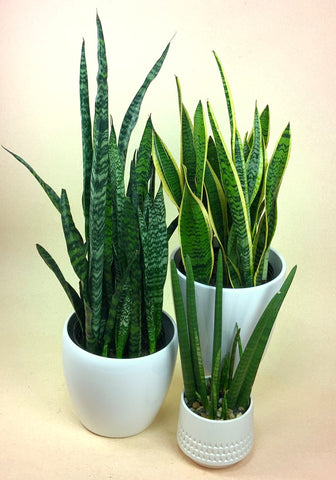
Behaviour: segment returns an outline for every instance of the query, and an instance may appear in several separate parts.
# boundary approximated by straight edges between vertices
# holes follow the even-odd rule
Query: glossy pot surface
[[[137,434],[145,429],[151,424],[158,412],[167,393],[172,377],[176,360],[178,341],[176,324],[168,314],[163,312],[162,317],[165,340],[165,347],[153,354],[135,359],[123,359],[107,358],[89,353],[75,343],[69,334],[73,329],[73,323],[76,319],[73,313],[66,322],[63,331],[63,368],[66,381],[73,406],[82,424],[89,430],[100,435],[110,437],[125,437]]]

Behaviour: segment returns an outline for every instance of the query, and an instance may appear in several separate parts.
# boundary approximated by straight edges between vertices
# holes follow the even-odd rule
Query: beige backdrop
[[[291,122],[293,141],[290,162],[280,194],[278,230],[273,245],[286,257],[288,268],[298,263],[298,273],[278,320],[271,344],[255,385],[255,444],[252,454],[244,461],[226,471],[208,471],[193,464],[178,450],[175,438],[179,399],[182,383],[179,363],[167,398],[154,424],[139,436],[122,440],[100,438],[85,430],[74,415],[64,383],[61,360],[61,330],[71,307],[57,282],[42,262],[35,249],[35,243],[41,243],[55,256],[71,281],[75,280],[68,264],[58,215],[34,179],[4,151],[0,150],[0,267],[0,472],[3,479],[133,479],[182,478],[283,479],[329,479],[336,470],[335,376],[336,372],[335,337],[335,163],[336,141],[335,89],[336,79],[335,55],[336,7],[334,0],[283,0],[279,2],[264,0],[125,0],[121,1],[37,0],[1,0],[0,31],[0,143],[20,154],[58,191],[63,187],[67,188],[76,219],[80,225],[81,161],[80,125],[78,101],[78,69],[82,36],[86,42],[93,100],[96,69],[96,45],[95,12],[97,7],[104,29],[109,60],[110,106],[117,128],[133,95],[170,38],[176,33],[166,62],[159,76],[148,92],[134,141],[138,140],[148,114],[153,113],[153,121],[175,155],[179,153],[177,104],[174,74],[179,76],[186,105],[191,112],[199,99],[211,100],[222,126],[227,124],[223,92],[211,50],[216,49],[227,72],[235,102],[239,129],[244,133],[251,125],[255,100],[261,109],[269,102],[271,110],[271,147],[275,144],[287,121]],[[165,308],[173,314],[169,280],[166,282]],[[169,220],[176,214],[174,207],[167,203]],[[170,248],[178,244],[175,235]]]

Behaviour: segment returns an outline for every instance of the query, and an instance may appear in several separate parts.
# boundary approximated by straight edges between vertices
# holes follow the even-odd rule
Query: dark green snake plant
[[[38,252],[60,282],[74,309],[81,327],[83,348],[92,353],[105,356],[126,357],[136,357],[156,351],[161,332],[163,293],[168,261],[168,244],[162,185],[156,190],[153,161],[151,155],[152,141],[152,125],[149,117],[143,133],[140,144],[131,161],[127,189],[125,183],[125,164],[130,137],[138,119],[143,98],[149,86],[159,72],[168,52],[169,44],[148,74],[132,101],[124,117],[118,138],[108,111],[108,94],[106,50],[101,22],[97,14],[98,57],[97,90],[95,104],[93,126],[91,122],[88,81],[84,40],[82,46],[80,66],[80,104],[83,159],[83,190],[82,201],[85,229],[84,239],[74,223],[66,191],[63,189],[60,196],[44,181],[27,162],[14,153],[9,152],[32,173],[60,214],[68,253],[72,266],[79,279],[78,292],[67,282],[53,257],[42,246],[37,245]]]

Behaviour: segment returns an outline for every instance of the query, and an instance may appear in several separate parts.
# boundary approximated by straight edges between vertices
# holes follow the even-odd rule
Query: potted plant
[[[238,324],[230,337],[231,348],[222,361],[221,340],[222,315],[228,315],[222,304],[223,266],[221,250],[218,256],[213,344],[211,377],[206,377],[202,360],[200,338],[198,327],[193,270],[190,257],[186,256],[187,292],[187,311],[185,312],[175,261],[171,259],[171,267],[173,294],[178,331],[180,352],[184,389],[181,395],[177,439],[180,448],[190,458],[201,465],[216,468],[227,466],[240,461],[250,452],[253,444],[253,403],[251,392],[260,362],[277,315],[295,275],[296,267],[293,268],[284,282],[279,292],[275,294],[260,317],[243,351],[240,338],[240,329]],[[237,352],[237,348],[239,353],[238,365],[235,367]]]
[[[214,282],[218,252],[221,251],[224,258],[223,309],[231,312],[227,319],[223,319],[223,353],[227,353],[229,346],[226,340],[236,322],[241,322],[241,339],[244,346],[266,305],[284,281],[286,266],[283,257],[271,248],[277,221],[277,197],[289,156],[290,148],[290,125],[285,128],[269,161],[267,155],[270,127],[270,118],[268,105],[260,115],[256,104],[252,131],[242,138],[238,131],[233,101],[228,82],[218,56],[214,54],[220,73],[225,95],[230,124],[231,140],[229,149],[226,145],[209,100],[207,104],[207,111],[213,135],[208,135],[204,109],[201,100],[197,106],[192,121],[183,103],[180,84],[176,78],[181,127],[181,159],[179,167],[160,136],[155,131],[153,139],[153,152],[154,164],[168,194],[178,209],[178,224],[180,247],[173,252],[181,283],[185,293],[185,259],[188,254],[193,267],[196,284],[196,299],[200,332],[206,371],[211,372],[211,362],[213,323],[214,301],[215,295]],[[177,226],[176,218],[170,226],[171,232]]]
[[[131,161],[127,189],[125,184],[126,158],[130,136],[138,119],[141,104],[147,89],[160,70],[169,49],[169,44],[151,70],[130,105],[123,120],[118,139],[108,113],[107,61],[102,26],[97,14],[98,57],[97,89],[93,127],[91,123],[88,82],[84,40],[82,47],[80,67],[80,103],[83,157],[83,193],[82,200],[85,230],[84,239],[73,221],[66,190],[62,190],[60,197],[19,155],[9,152],[34,175],[60,214],[68,253],[72,266],[79,279],[79,293],[67,282],[52,256],[42,246],[37,245],[38,252],[60,282],[74,309],[65,324],[63,332],[63,360],[64,372],[71,399],[81,421],[88,429],[100,435],[118,437],[133,435],[145,429],[155,417],[167,392],[173,373],[177,351],[177,330],[172,318],[162,310],[163,293],[168,261],[168,244],[162,185],[155,189],[155,172],[151,156],[152,134],[151,119],[148,120],[138,148]]]

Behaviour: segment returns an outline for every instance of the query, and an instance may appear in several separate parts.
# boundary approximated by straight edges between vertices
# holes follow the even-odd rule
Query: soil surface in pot
[[[224,418],[222,418],[223,404],[223,398],[224,396],[222,391],[219,396],[219,400],[217,406],[217,418],[212,420],[229,420],[237,418],[243,415],[248,409],[249,405],[245,408],[243,407],[239,407],[235,409],[227,409],[226,414]],[[192,404],[189,403],[187,398],[188,397],[184,396],[184,400],[189,409],[194,413],[199,416],[207,419],[211,419],[207,413],[206,410],[202,404],[201,400],[193,402]],[[211,385],[211,381],[209,378],[207,381],[207,393],[209,404],[211,400],[210,393]]]

